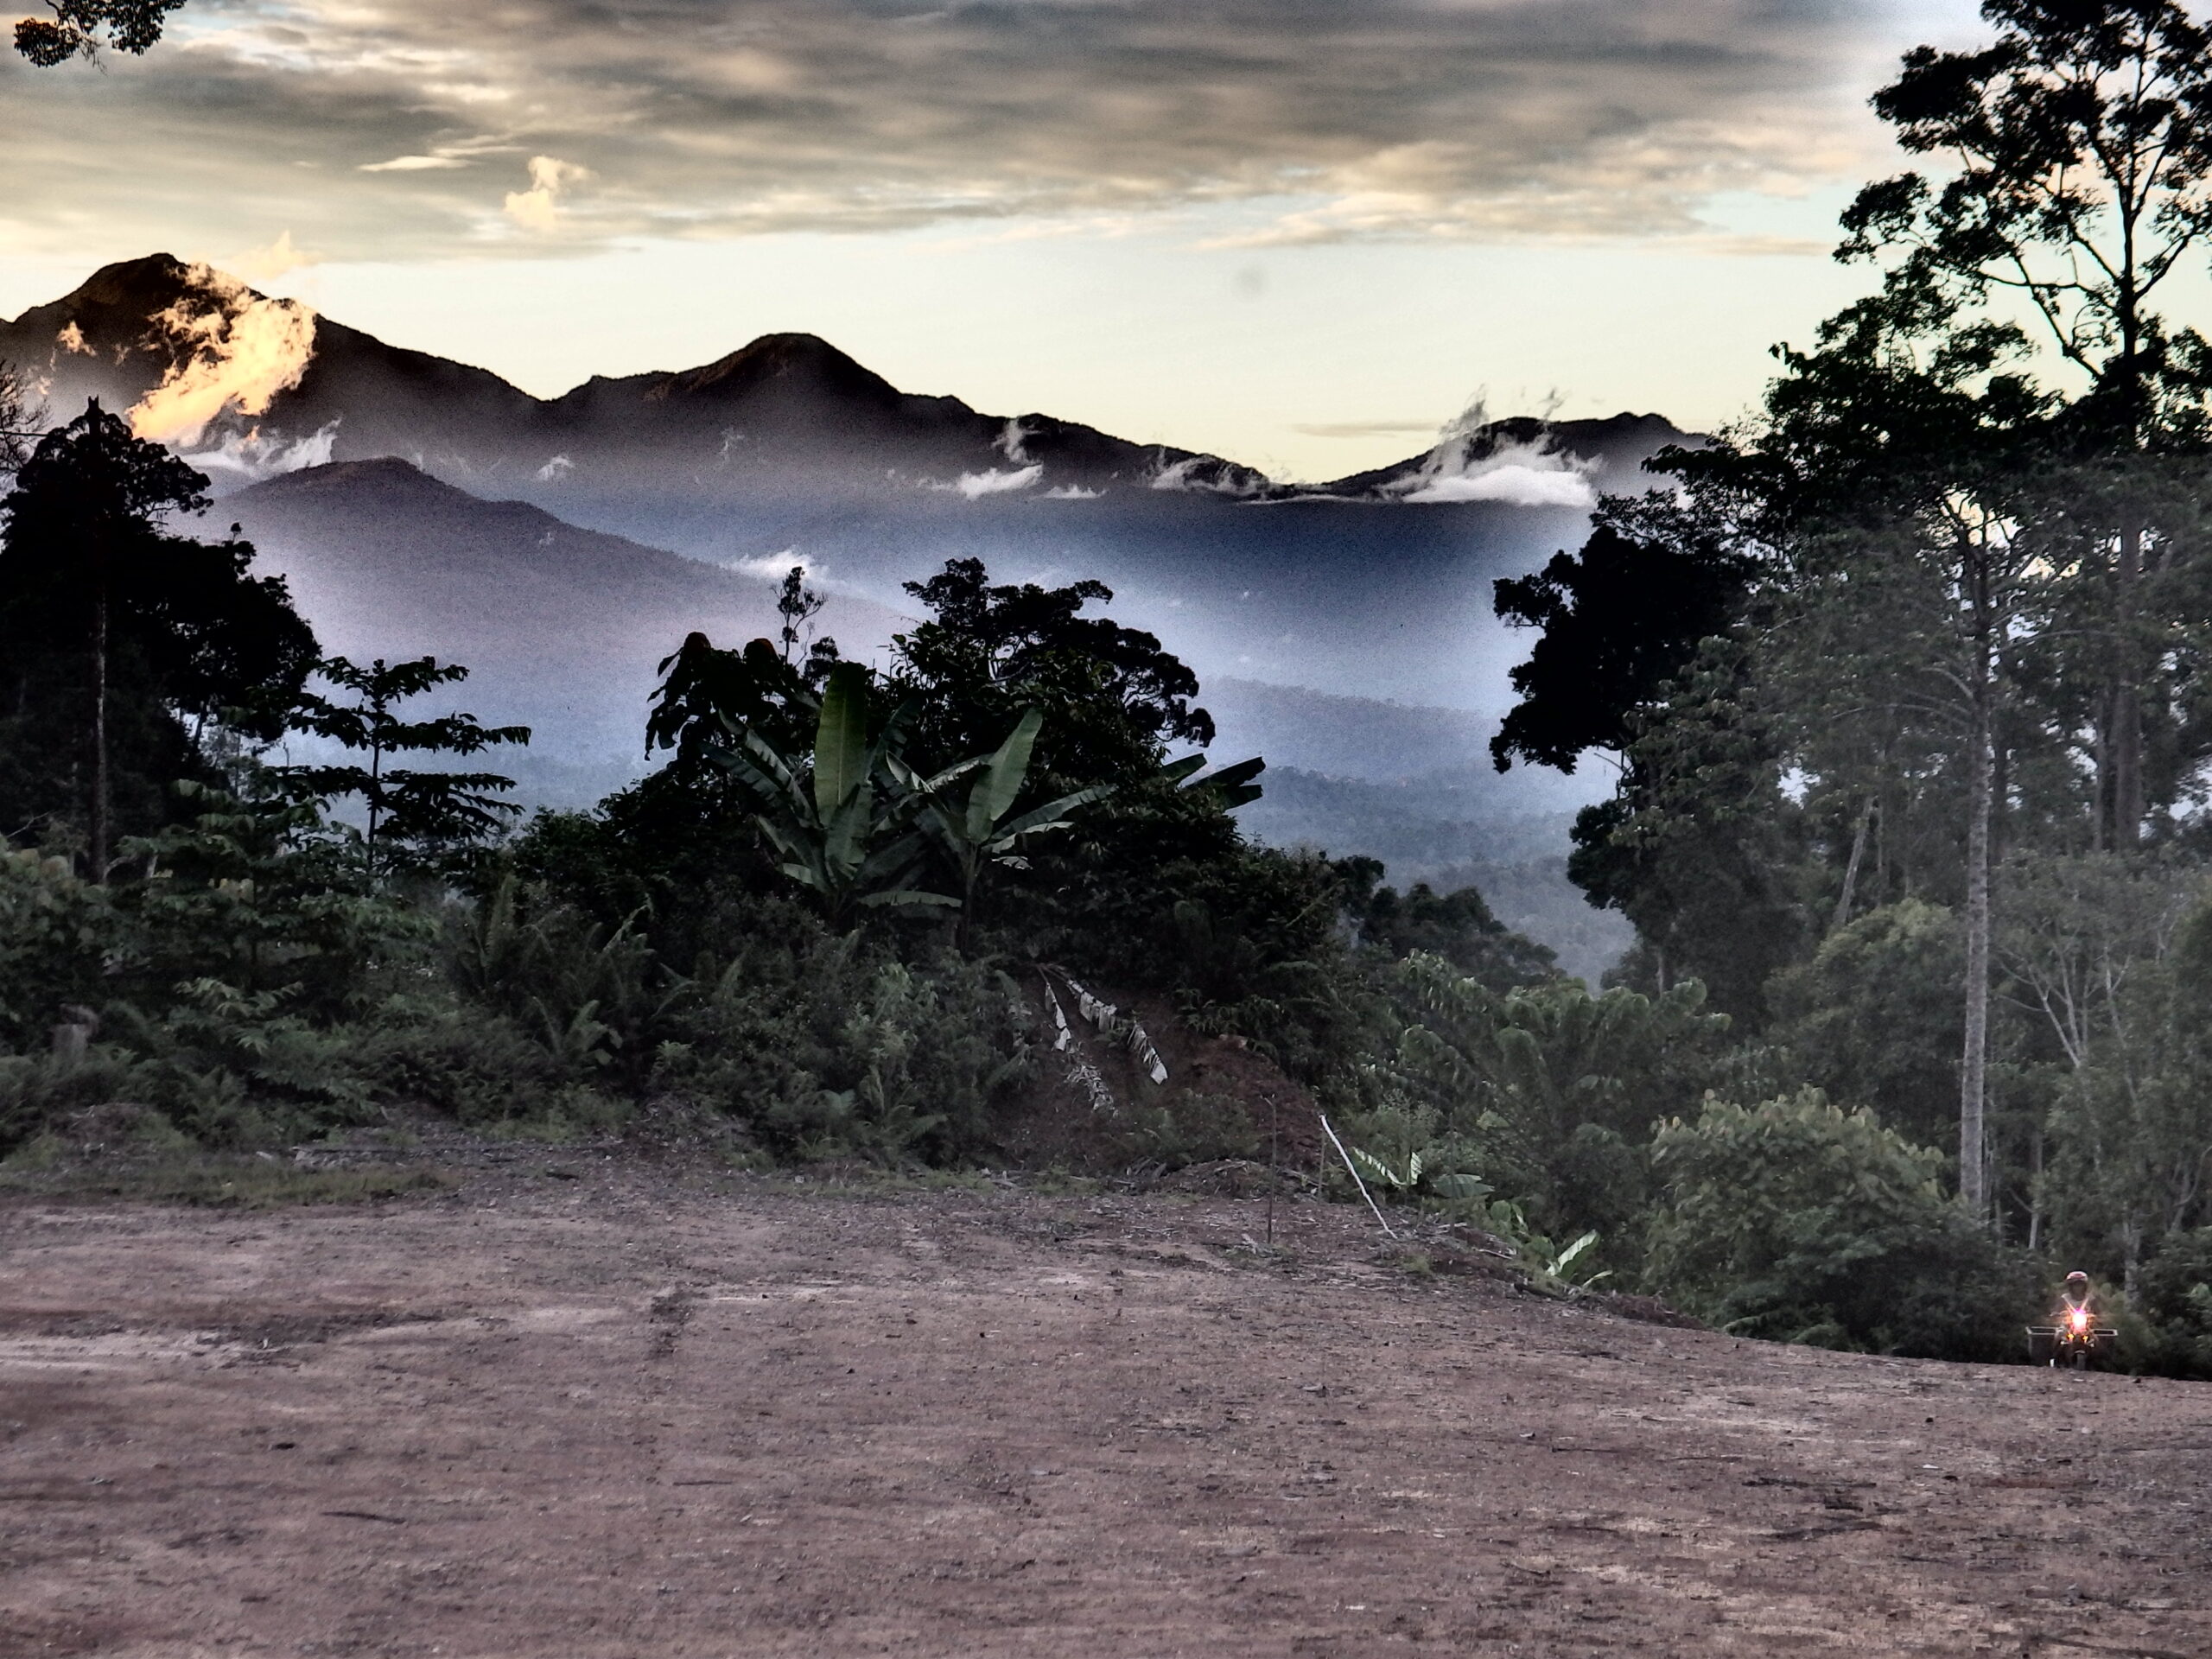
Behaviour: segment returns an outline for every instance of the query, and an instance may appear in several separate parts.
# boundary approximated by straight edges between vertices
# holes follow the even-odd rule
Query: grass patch
[[[1416,1249],[1408,1249],[1397,1253],[1391,1264],[1408,1276],[1424,1280],[1435,1277],[1435,1264],[1430,1254]]]
[[[0,1192],[54,1198],[102,1198],[242,1210],[263,1210],[306,1205],[355,1204],[453,1191],[463,1179],[457,1171],[376,1164],[347,1168],[309,1168],[248,1155],[200,1154],[143,1160],[105,1160],[96,1165],[60,1162],[20,1163],[14,1160],[0,1169]]]
[[[824,1160],[771,1172],[771,1179],[785,1186],[806,1192],[870,1195],[954,1192],[989,1192],[999,1189],[999,1184],[983,1171],[925,1167],[893,1167],[855,1160]]]

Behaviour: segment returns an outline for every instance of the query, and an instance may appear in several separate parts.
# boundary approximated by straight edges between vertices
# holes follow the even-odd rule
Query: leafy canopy
[[[1948,310],[2002,292],[2023,300],[2063,357],[2088,378],[2091,391],[2073,413],[2083,430],[2140,443],[2162,422],[2200,428],[2209,363],[2206,343],[2191,330],[2173,330],[2149,309],[2150,300],[2212,232],[2212,38],[2175,0],[1985,0],[1981,15],[2000,31],[1993,42],[1974,52],[1916,48],[1872,105],[1908,152],[1943,155],[1955,169],[1940,186],[1913,172],[1866,186],[1843,218],[1845,258],[1889,258],[1882,303],[1893,312]]]
[[[212,544],[168,532],[168,517],[205,510],[205,478],[92,402],[78,419],[43,436],[0,503],[0,658],[10,669],[0,683],[0,821],[15,834],[42,823],[102,827],[107,807],[93,781],[103,767],[113,774],[107,794],[123,829],[150,830],[164,821],[168,786],[207,771],[202,741],[217,728],[264,742],[278,735],[318,654],[311,629],[294,611],[283,581],[248,575],[255,550],[236,535]]]
[[[1630,746],[1632,715],[1655,703],[1664,683],[1691,658],[1700,639],[1729,627],[1743,597],[1748,568],[1705,526],[1615,502],[1577,555],[1560,552],[1536,575],[1496,582],[1495,613],[1512,626],[1541,630],[1528,659],[1510,671],[1510,683],[1522,700],[1508,713],[1490,747],[1497,771],[1507,771],[1516,758],[1572,773],[1581,753],[1594,748],[1619,753]]]
[[[1654,1138],[1653,1154],[1666,1189],[1654,1226],[1647,1272],[1653,1283],[1685,1306],[1738,1333],[1851,1349],[1971,1358],[2012,1352],[2032,1295],[2017,1264],[1940,1191],[1942,1154],[1911,1144],[1863,1111],[1845,1112],[1812,1089],[1747,1109],[1710,1097],[1695,1122],[1669,1121]]]
[[[957,906],[958,899],[919,887],[917,877],[926,850],[924,836],[911,825],[932,790],[950,779],[939,777],[921,788],[905,787],[891,762],[904,735],[909,711],[896,710],[871,742],[868,670],[856,664],[839,664],[830,672],[820,702],[811,753],[803,759],[781,754],[758,730],[744,731],[741,747],[719,747],[709,752],[713,762],[733,776],[753,799],[760,830],[781,857],[780,871],[815,895],[831,926],[842,928],[857,909]]]
[[[23,19],[15,26],[14,42],[17,52],[37,67],[52,67],[78,56],[92,59],[103,45],[132,54],[143,54],[160,40],[168,14],[181,8],[186,0],[45,0],[51,19]]]
[[[937,576],[905,586],[932,614],[896,641],[897,663],[889,678],[900,695],[918,702],[914,751],[925,764],[939,766],[994,748],[1028,707],[1040,710],[1046,725],[1034,760],[1039,771],[1054,778],[1086,782],[1130,782],[1160,767],[1170,741],[1205,747],[1215,736],[1212,718],[1192,702],[1200,690],[1197,676],[1149,633],[1082,613],[1088,603],[1110,601],[1113,591],[1103,583],[1089,580],[1052,589],[1032,584],[991,585],[980,559],[950,560]]]

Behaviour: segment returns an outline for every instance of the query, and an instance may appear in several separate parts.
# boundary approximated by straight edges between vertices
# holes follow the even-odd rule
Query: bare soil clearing
[[[943,1656],[1794,1654],[2212,1655],[2212,1389],[2181,1383],[1859,1357],[1747,1344],[1530,1298],[1482,1276],[1413,1274],[1383,1262],[1364,1213],[1304,1202],[1279,1206],[1276,1257],[1245,1246],[1264,1226],[1261,1201],[918,1192],[819,1197],[785,1182],[674,1179],[632,1163],[552,1158],[475,1175],[453,1194],[361,1207],[245,1214],[10,1198],[0,1228],[0,1655]]]

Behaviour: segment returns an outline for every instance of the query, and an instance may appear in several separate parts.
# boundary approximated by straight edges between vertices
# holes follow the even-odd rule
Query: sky
[[[1830,259],[1835,216],[1861,181],[1903,165],[1865,103],[1912,43],[1964,44],[1982,34],[1967,0],[189,0],[152,53],[37,70],[5,54],[0,111],[10,155],[0,209],[0,315],[60,297],[101,264],[158,251],[208,262],[393,342],[483,365],[543,396],[585,378],[711,362],[764,332],[816,332],[910,391],[955,395],[990,413],[1047,412],[1135,439],[1217,453],[1288,479],[1332,478],[1416,452],[1478,397],[1493,414],[1656,411],[1696,429],[1737,417],[1758,397],[1776,340],[1799,340],[1871,279]]]

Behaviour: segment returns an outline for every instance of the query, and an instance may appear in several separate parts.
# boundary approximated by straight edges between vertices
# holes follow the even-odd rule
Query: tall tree
[[[353,697],[339,702],[315,695],[302,696],[293,719],[297,728],[332,741],[366,758],[366,762],[283,768],[285,779],[324,801],[351,796],[362,800],[366,819],[362,842],[363,863],[371,878],[432,863],[440,856],[490,835],[522,810],[503,796],[513,779],[489,772],[391,767],[391,757],[409,753],[474,754],[499,745],[527,745],[531,733],[526,726],[484,727],[473,714],[454,712],[425,720],[403,720],[396,705],[438,687],[466,679],[469,670],[429,657],[389,664],[382,658],[364,667],[339,656],[318,665],[319,675]]]
[[[804,566],[797,564],[788,570],[779,588],[778,607],[780,621],[779,634],[783,660],[789,664],[804,634],[810,632],[808,625],[827,603],[825,598],[806,584]],[[834,654],[834,642],[829,642]]]
[[[652,695],[646,725],[646,755],[673,749],[675,766],[692,782],[711,774],[701,764],[707,751],[740,743],[745,732],[754,731],[779,751],[803,747],[813,732],[822,685],[837,660],[835,641],[818,640],[804,664],[793,664],[766,639],[756,639],[740,649],[716,648],[704,633],[695,632],[658,665],[661,678]]]
[[[1751,652],[1742,639],[1713,635],[1681,673],[1663,684],[1658,706],[1637,711],[1617,794],[1578,815],[1567,873],[1594,904],[1619,910],[1637,926],[1640,950],[1626,966],[1630,976],[1662,993],[1675,982],[1695,978],[1706,985],[1717,1008],[1757,1030],[1767,1015],[1765,982],[1792,956],[1803,933],[1792,812],[1780,786],[1783,755],[1752,677]]]
[[[1961,1080],[1959,1192],[1976,1214],[1985,1210],[1993,831],[1997,797],[1995,736],[2010,689],[2008,652],[2018,620],[2047,574],[2020,529],[2046,445],[2051,401],[2020,370],[2025,340],[2011,322],[1962,313],[1961,296],[1932,283],[1892,283],[1823,324],[1813,351],[1778,350],[1786,372],[1769,390],[1764,419],[1744,440],[1669,458],[1669,466],[1716,512],[1733,514],[1765,552],[1763,576],[1780,626],[1764,650],[1795,684],[1802,730],[1849,715],[1936,733],[1964,796],[1965,1022]]]
[[[1095,580],[1051,589],[1033,584],[992,585],[982,560],[950,560],[938,575],[905,586],[932,614],[893,642],[897,662],[889,678],[897,693],[918,701],[912,750],[931,766],[994,750],[1027,708],[1039,708],[1046,722],[1034,760],[1037,776],[1084,784],[1129,782],[1158,772],[1171,741],[1206,747],[1215,735],[1212,718],[1193,702],[1200,690],[1196,675],[1152,634],[1083,613],[1090,603],[1111,601],[1112,589]]]
[[[1915,172],[1866,186],[1844,216],[1843,257],[1886,260],[1885,292],[1895,304],[1946,307],[2024,302],[2059,356],[2082,375],[2086,390],[2064,422],[2085,453],[2139,452],[2204,437],[2212,351],[2195,331],[2173,327],[2152,308],[2152,299],[2212,233],[2212,38],[2173,0],[1985,0],[1981,15],[1999,31],[1994,42],[1970,53],[1916,48],[1872,104],[1907,150],[1944,156],[1953,171],[1940,185]],[[2145,814],[2143,586],[2168,551],[2140,512],[2122,501],[2102,541],[2109,610],[2099,796],[2110,845],[2135,845]]]
[[[207,770],[202,739],[215,728],[263,741],[276,738],[317,655],[313,632],[292,609],[283,581],[247,575],[255,550],[238,537],[209,544],[168,532],[168,516],[205,509],[204,478],[157,445],[140,440],[94,401],[76,421],[42,437],[1,504],[0,562],[0,817],[11,834],[39,823],[78,824],[86,837],[91,874],[105,880],[118,812],[126,827],[151,829],[162,821],[169,784]]]

